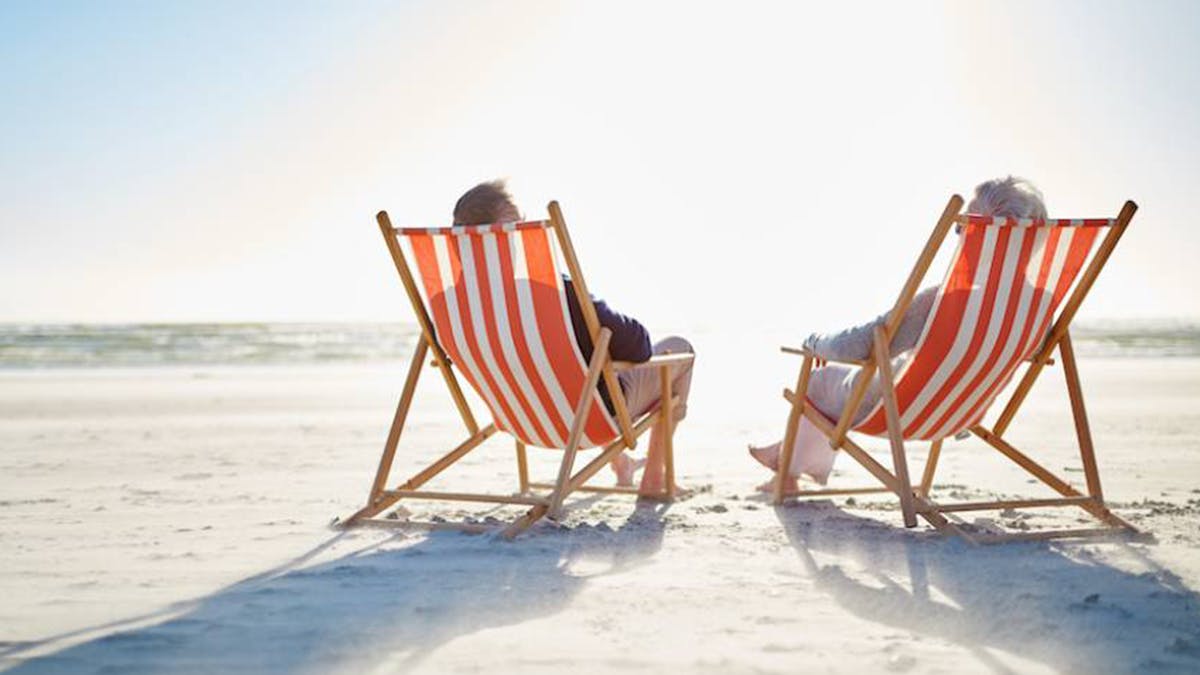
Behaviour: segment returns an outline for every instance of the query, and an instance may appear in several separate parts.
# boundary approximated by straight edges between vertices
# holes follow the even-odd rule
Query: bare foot
[[[651,471],[644,474],[639,486],[638,492],[639,498],[662,499],[665,493],[665,472],[661,471],[656,472]],[[685,491],[676,484],[675,491],[677,495]]]
[[[784,494],[799,492],[798,480],[793,477],[785,477],[784,482]],[[776,479],[772,478],[763,483],[755,488],[758,492],[770,493],[774,492]]]
[[[665,482],[662,475],[652,475],[647,472],[643,477],[638,489],[639,496],[646,497],[653,497],[661,495],[664,491]]]
[[[665,488],[663,482],[658,482],[647,485],[644,480],[638,491],[638,498],[647,500],[660,501],[668,499],[665,493]],[[677,484],[674,492],[676,496],[685,495],[690,492],[681,487]]]
[[[768,446],[757,447],[755,446],[748,446],[748,452],[758,462],[771,471],[776,471],[778,466],[780,452],[781,442],[777,442]]]
[[[616,485],[622,487],[632,487],[634,474],[646,464],[646,458],[636,460],[624,453],[621,453],[614,458],[610,465],[616,476]]]

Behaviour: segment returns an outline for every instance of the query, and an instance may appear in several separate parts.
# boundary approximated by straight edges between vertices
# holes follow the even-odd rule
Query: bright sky
[[[1200,2],[845,3],[219,2],[2,3],[0,14],[0,321],[410,320],[409,311],[372,216],[386,208],[398,225],[443,225],[458,194],[479,181],[505,175],[527,217],[542,217],[548,199],[561,200],[593,291],[659,331],[747,324],[800,334],[868,318],[890,305],[948,196],[1009,172],[1038,183],[1056,217],[1110,216],[1130,197],[1143,207],[1084,309],[1088,317],[1200,316],[1200,229],[1193,218],[1200,168]]]

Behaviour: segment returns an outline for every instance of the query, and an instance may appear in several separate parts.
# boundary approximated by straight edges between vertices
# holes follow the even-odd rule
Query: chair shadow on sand
[[[19,661],[6,674],[106,672],[295,672],[360,671],[381,667],[393,672],[412,669],[452,639],[484,629],[516,624],[561,612],[593,575],[610,574],[648,559],[661,547],[667,505],[641,504],[616,531],[604,525],[545,531],[515,543],[498,541],[493,537],[438,531],[406,547],[402,535],[382,540],[334,560],[307,567],[298,566],[335,543],[348,543],[344,532],[284,566],[249,578],[177,609],[168,620],[121,631],[119,623],[96,628],[106,634],[52,653]],[[61,639],[81,635],[86,629],[0,652],[10,662],[32,646],[43,652]],[[572,561],[587,560],[587,569],[595,569],[598,558],[602,571],[582,577],[571,572]],[[151,615],[130,620],[143,624],[155,618]]]
[[[1148,559],[1138,548],[1118,542],[1097,545],[1124,547],[1120,553],[1147,571],[1136,573],[1114,568],[1093,556],[1095,544],[1087,546],[1030,543],[974,547],[959,539],[902,530],[887,523],[853,515],[824,500],[777,507],[776,512],[815,587],[833,597],[844,610],[869,621],[962,645],[978,659],[982,670],[1005,673],[1013,669],[987,650],[992,647],[1064,672],[1200,672],[1200,596],[1184,586],[1177,576]]]

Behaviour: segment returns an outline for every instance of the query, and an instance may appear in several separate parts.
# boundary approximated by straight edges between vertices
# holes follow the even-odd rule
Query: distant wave
[[[201,324],[100,324],[0,325],[0,368],[101,367],[180,365],[261,365],[295,363],[358,362],[400,359],[411,352],[419,334],[415,326],[400,324],[205,323]]]
[[[344,363],[401,360],[410,354],[420,332],[411,324],[320,323],[306,324],[282,323],[183,323],[179,324],[0,324],[0,368],[118,367],[180,365],[258,365],[312,363]],[[1083,355],[1109,357],[1200,357],[1200,320],[1129,321],[1096,321],[1076,326],[1073,331],[1077,351]]]
[[[1080,353],[1096,356],[1143,357],[1181,357],[1200,356],[1200,319],[1156,319],[1152,320],[1106,320],[1081,323],[1072,328],[1072,339]]]

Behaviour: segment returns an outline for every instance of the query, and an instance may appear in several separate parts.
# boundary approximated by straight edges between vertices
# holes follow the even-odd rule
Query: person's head
[[[1042,194],[1032,183],[1025,179],[1009,176],[1005,178],[992,179],[976,186],[974,196],[966,208],[968,213],[987,216],[1044,219],[1048,217]]]
[[[453,222],[457,225],[477,225],[521,220],[521,216],[510,195],[503,178],[476,185],[461,196],[454,207]]]

